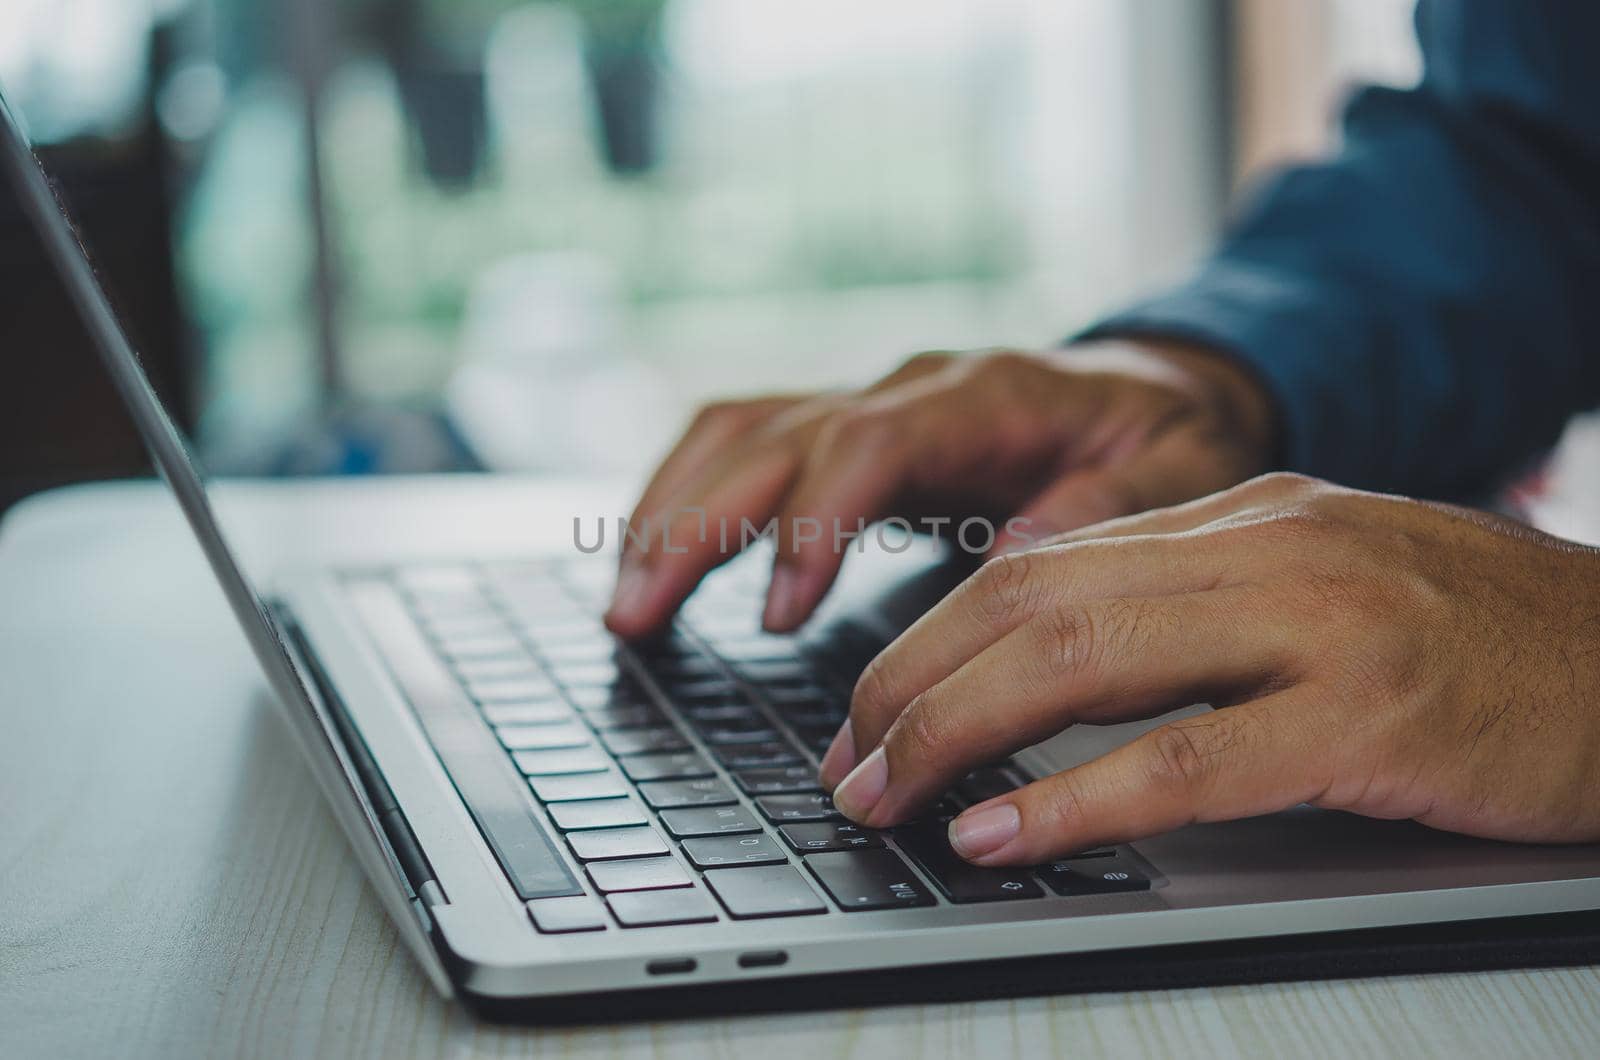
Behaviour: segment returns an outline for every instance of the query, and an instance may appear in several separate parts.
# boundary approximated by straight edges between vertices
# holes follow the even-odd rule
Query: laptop
[[[1032,868],[978,869],[959,860],[945,842],[945,821],[962,807],[1105,752],[1153,725],[1081,726],[967,777],[916,822],[878,834],[844,821],[816,785],[816,761],[845,715],[853,681],[879,648],[967,573],[959,562],[917,543],[851,558],[841,589],[800,635],[770,636],[757,625],[763,578],[760,557],[738,559],[707,580],[670,631],[646,644],[620,644],[600,623],[613,565],[584,554],[307,571],[284,576],[265,597],[247,580],[223,536],[185,442],[162,407],[16,120],[0,99],[2,165],[77,305],[160,473],[173,490],[311,768],[400,935],[437,989],[491,1016],[560,1020],[726,1011],[827,1001],[982,996],[1002,982],[1038,990],[1160,982],[1169,955],[1263,939],[1291,947],[1294,939],[1600,908],[1600,846],[1513,846],[1308,808],[1237,822],[1191,827],[1133,845],[1090,850]]]

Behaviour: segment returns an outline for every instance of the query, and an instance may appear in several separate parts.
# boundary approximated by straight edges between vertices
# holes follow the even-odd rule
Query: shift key
[[[841,909],[847,912],[932,905],[934,900],[896,853],[887,849],[814,854],[803,861]]]

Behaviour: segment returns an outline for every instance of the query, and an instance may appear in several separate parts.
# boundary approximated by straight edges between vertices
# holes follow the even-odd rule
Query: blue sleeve
[[[1084,333],[1088,336],[1144,334],[1193,340],[1230,354],[1254,369],[1278,400],[1284,428],[1283,466],[1353,485],[1441,497],[1472,496],[1493,487],[1555,441],[1571,413],[1600,403],[1600,2],[1585,0],[1422,0],[1415,20],[1427,67],[1415,90],[1366,89],[1353,98],[1344,116],[1342,149],[1330,162],[1287,170],[1253,198],[1213,257],[1183,286],[1134,306]]]

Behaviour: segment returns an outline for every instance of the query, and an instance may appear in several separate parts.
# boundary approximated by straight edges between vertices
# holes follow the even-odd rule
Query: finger
[[[1230,700],[1278,680],[1289,653],[1281,623],[1266,619],[1257,594],[1243,588],[1170,597],[1109,599],[1051,612],[1021,626],[941,682],[914,698],[889,727],[877,749],[833,792],[836,805],[851,818],[878,828],[902,822],[976,767],[995,761],[1079,722],[1101,723],[1147,717],[1201,701]]]
[[[779,512],[773,575],[763,622],[775,633],[794,629],[810,615],[836,577],[851,537],[862,532],[867,524],[888,513],[896,497],[906,489],[913,465],[948,466],[941,453],[970,439],[978,428],[954,407],[957,397],[952,388],[929,385],[902,385],[895,393],[868,400],[829,419],[820,432]]]
[[[630,524],[637,523],[660,509],[668,498],[705,470],[732,444],[780,412],[796,405],[806,399],[796,396],[776,396],[755,400],[713,403],[700,409],[682,435],[657,468],[630,515]]]
[[[794,441],[779,439],[709,470],[656,514],[631,525],[628,532],[636,536],[622,562],[614,598],[604,620],[611,630],[624,638],[642,637],[655,631],[673,614],[706,573],[736,554],[745,542],[747,527],[759,527],[772,515],[793,479],[802,457]]]
[[[1153,597],[1221,588],[1232,565],[1231,550],[1220,544],[1202,548],[1187,540],[1153,537],[1040,548],[993,559],[909,627],[867,666],[853,693],[849,721],[822,763],[820,777],[824,786],[837,785],[861,757],[871,751],[908,703],[1023,624],[1056,608],[1114,597]]]
[[[1280,811],[1316,799],[1332,784],[1335,769],[1319,704],[1303,687],[1165,725],[1104,756],[965,810],[950,825],[951,844],[962,857],[981,865],[1037,864],[1078,850],[1146,838],[1194,823],[1228,820]]]
[[[1189,432],[1167,434],[1140,453],[1123,461],[1086,468],[1064,476],[1026,504],[1007,524],[1007,532],[998,539],[991,554],[999,554],[1035,544],[1054,535],[1122,517],[1166,507],[1234,484],[1199,456],[1201,450]]]
[[[758,530],[774,513],[819,428],[840,402],[839,396],[825,395],[780,409],[745,437],[745,443],[734,452],[723,454],[657,506],[629,523],[616,588],[605,619],[612,631],[629,638],[647,635],[660,627],[706,574],[758,536]]]

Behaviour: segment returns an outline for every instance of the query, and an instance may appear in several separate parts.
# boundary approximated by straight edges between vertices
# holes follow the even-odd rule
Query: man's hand
[[[1483,513],[1342,489],[1296,476],[1270,475],[1202,500],[1066,534],[1047,546],[992,560],[876,658],[856,686],[849,720],[823,763],[823,780],[846,816],[876,828],[901,822],[965,773],[1076,724],[1151,717],[1199,701],[1219,709],[1159,727],[1114,752],[967,810],[951,824],[952,844],[979,864],[1037,863],[1073,850],[1144,837],[1188,824],[1251,816],[1306,803],[1518,842],[1600,839],[1600,553]]]
[[[758,399],[714,405],[703,409],[652,479],[629,522],[650,535],[645,547],[626,541],[608,625],[621,636],[644,636],[659,627],[710,570],[726,559],[722,529],[735,550],[744,520],[758,528],[776,517],[778,554],[763,620],[770,630],[792,630],[809,616],[835,578],[843,556],[831,532],[886,517],[990,517],[997,525],[1017,516],[1026,538],[997,541],[997,551],[1053,533],[1214,492],[1267,468],[1275,429],[1270,398],[1249,373],[1219,354],[1179,344],[1104,342],[1044,353],[923,354],[882,380],[861,392]],[[792,531],[801,525],[826,528],[814,541]]]

